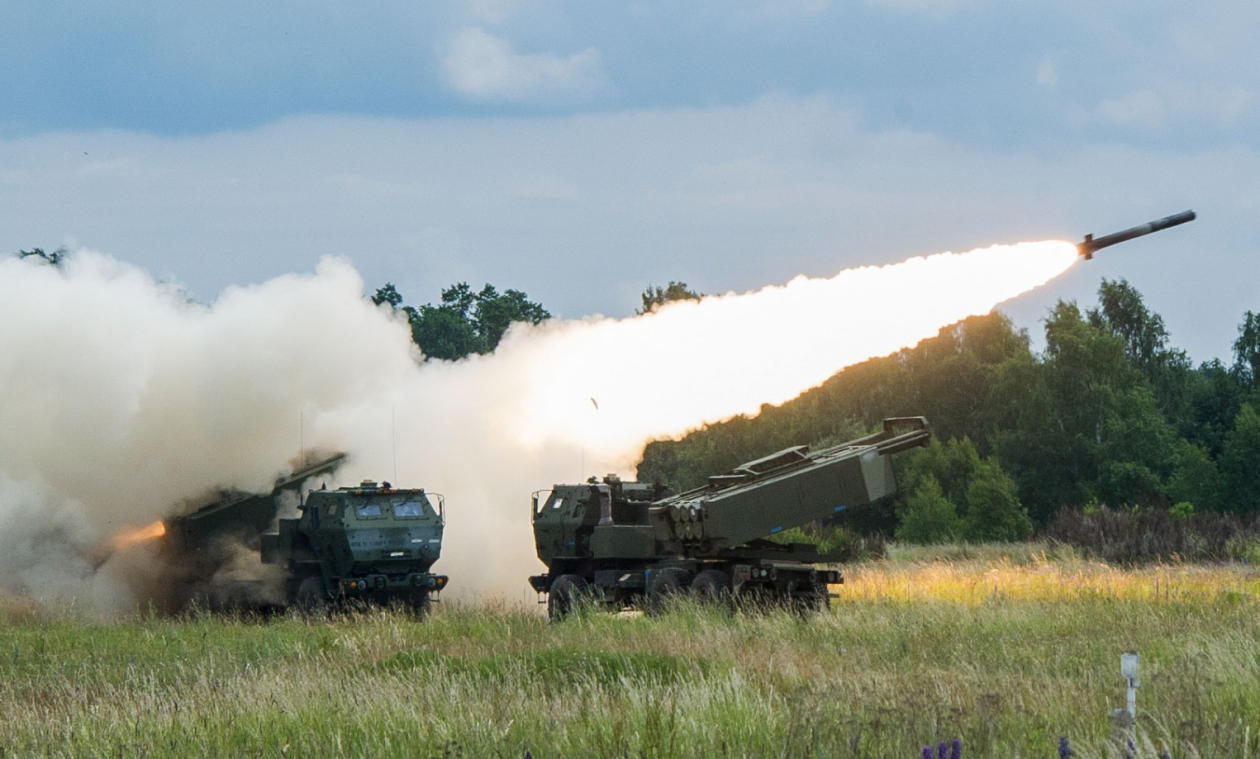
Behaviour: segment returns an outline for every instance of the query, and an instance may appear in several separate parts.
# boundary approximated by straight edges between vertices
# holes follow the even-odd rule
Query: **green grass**
[[[0,614],[0,756],[240,756],[521,757],[528,748],[535,757],[917,757],[923,744],[960,736],[970,757],[1055,757],[1058,735],[1069,735],[1080,757],[1105,756],[1109,712],[1125,701],[1117,658],[1130,648],[1142,652],[1141,729],[1155,747],[1183,756],[1240,757],[1250,727],[1251,755],[1260,756],[1260,606],[1254,599],[1260,579],[1246,567],[1160,567],[1166,593],[1137,592],[1153,585],[1151,573],[1125,572],[1075,560],[1035,559],[1023,563],[993,555],[945,561],[940,555],[858,565],[833,612],[804,621],[786,613],[731,616],[685,606],[660,618],[590,613],[551,626],[533,609],[442,605],[426,624],[382,611],[319,620],[290,616],[264,622],[208,616],[98,624],[64,613]]]

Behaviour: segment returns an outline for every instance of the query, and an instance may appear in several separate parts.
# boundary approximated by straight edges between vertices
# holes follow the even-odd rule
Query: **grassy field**
[[[527,749],[536,757],[919,757],[922,745],[959,736],[969,757],[1056,757],[1059,735],[1070,736],[1077,757],[1114,757],[1107,714],[1125,703],[1118,656],[1129,649],[1141,651],[1143,674],[1138,704],[1144,757],[1168,749],[1173,757],[1260,757],[1260,575],[1245,566],[1167,566],[1127,572],[1034,548],[895,552],[893,559],[853,566],[832,612],[803,622],[787,613],[731,616],[684,606],[660,618],[587,614],[550,626],[535,609],[444,606],[425,624],[382,611],[319,620],[290,616],[265,622],[206,616],[94,624],[66,612],[35,612],[15,606],[0,614],[0,756],[247,756],[522,757]]]

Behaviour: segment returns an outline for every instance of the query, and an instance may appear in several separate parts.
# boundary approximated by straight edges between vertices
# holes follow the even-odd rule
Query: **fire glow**
[[[148,525],[127,530],[115,535],[110,542],[111,548],[116,552],[123,552],[142,544],[166,535],[166,527],[163,521],[159,520]]]

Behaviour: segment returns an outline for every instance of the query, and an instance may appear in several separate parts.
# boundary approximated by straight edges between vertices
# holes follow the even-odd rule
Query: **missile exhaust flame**
[[[166,534],[166,527],[163,521],[159,520],[147,525],[126,530],[116,535],[109,541],[109,545],[113,552],[124,552],[144,543],[160,538]]]
[[[886,266],[849,269],[830,279],[797,278],[787,284],[741,295],[734,294],[673,303],[653,313],[630,319],[599,319],[554,324],[513,334],[492,361],[519,368],[525,380],[516,409],[505,426],[505,434],[515,431],[525,446],[548,438],[584,442],[610,465],[629,466],[646,439],[674,435],[739,414],[756,414],[763,403],[779,404],[819,384],[844,367],[911,346],[964,317],[988,313],[997,304],[1044,283],[1066,270],[1076,260],[1077,250],[1064,241],[995,246],[960,254],[945,253]],[[599,414],[592,414],[585,398],[599,398]]]

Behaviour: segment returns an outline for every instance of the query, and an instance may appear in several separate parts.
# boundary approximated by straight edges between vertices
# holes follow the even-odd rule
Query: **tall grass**
[[[1144,656],[1139,728],[1152,753],[1167,748],[1176,756],[1241,756],[1249,726],[1253,755],[1260,756],[1260,621],[1257,580],[1246,567],[1159,567],[1127,573],[1082,560],[1027,557],[875,561],[852,568],[833,611],[804,621],[788,612],[730,615],[685,604],[660,618],[585,612],[552,626],[534,609],[446,604],[426,624],[381,611],[317,619],[289,616],[268,621],[195,615],[180,620],[149,617],[113,624],[88,623],[67,612],[0,616],[0,756],[256,756],[521,757],[527,749],[536,757],[918,757],[921,746],[944,737],[962,737],[967,756],[1054,757],[1059,735],[1069,735],[1079,757],[1106,756],[1110,710],[1124,703],[1117,656],[1134,648]],[[1170,582],[1168,592],[1154,592],[1155,580]]]

